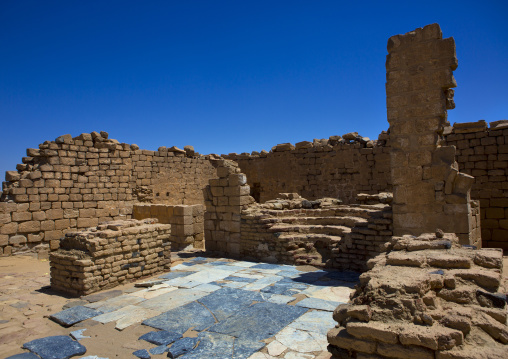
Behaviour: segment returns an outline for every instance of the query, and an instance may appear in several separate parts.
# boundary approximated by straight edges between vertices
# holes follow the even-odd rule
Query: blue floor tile
[[[212,312],[215,317],[219,322],[227,318],[241,310],[251,305],[255,301],[262,301],[264,300],[260,293],[256,292],[233,288],[223,288],[197,300]]]
[[[197,331],[201,331],[209,327],[215,323],[215,318],[203,305],[195,302],[192,302],[183,306],[172,309],[157,316],[146,320],[141,324],[143,324],[154,328],[182,334],[192,327]]]
[[[165,329],[160,331],[153,331],[145,334],[140,337],[139,336],[139,340],[144,340],[153,344],[158,345],[167,345],[174,342],[182,337],[182,335],[178,333],[166,331]]]
[[[23,344],[23,348],[27,349],[41,357],[43,359],[66,359],[74,356],[86,354],[86,348],[78,342],[73,340],[68,336],[51,336],[34,340]]]
[[[54,314],[50,316],[50,320],[51,319],[63,326],[67,327],[90,318],[103,314],[102,311],[97,310],[82,306],[75,306]]]
[[[257,303],[245,308],[227,319],[209,328],[209,331],[219,333],[230,335],[240,338],[248,338],[252,340],[261,340],[266,339],[274,335],[297,318],[305,313],[308,309],[299,307],[286,305],[276,304],[268,302]]]
[[[193,350],[196,345],[197,344],[199,339],[196,336],[195,338],[187,337],[179,340],[174,343],[173,344],[169,349],[168,354],[169,352],[168,357],[172,358],[176,358]]]

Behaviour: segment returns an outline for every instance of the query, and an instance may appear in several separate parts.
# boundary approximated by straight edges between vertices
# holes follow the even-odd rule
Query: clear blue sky
[[[385,67],[386,45],[388,37],[436,22],[440,24],[445,37],[454,36],[460,65],[455,73],[458,84],[455,97],[457,109],[448,112],[450,122],[494,121],[508,118],[508,4],[507,0],[491,1],[320,1],[233,0],[127,1],[50,1],[0,0],[0,177],[7,170],[14,170],[27,148],[68,133],[76,136],[83,132],[106,131],[121,142],[136,143],[143,149],[156,150],[159,146],[192,145],[202,154],[268,150],[277,143],[302,141],[355,131],[372,138],[388,128],[385,101]]]

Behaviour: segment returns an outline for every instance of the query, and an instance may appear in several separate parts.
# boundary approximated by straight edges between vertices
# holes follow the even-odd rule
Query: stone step
[[[376,213],[382,214],[384,207],[380,208],[373,206],[340,206],[338,207],[330,208],[308,209],[296,209],[280,211],[281,210],[271,210],[267,209],[261,210],[262,213],[270,216],[279,218],[292,217],[342,217],[349,216],[367,218]]]
[[[343,240],[342,236],[329,235],[325,234],[305,233],[284,233],[279,236],[279,238],[287,242],[297,241],[302,242],[318,242],[316,241],[329,242],[330,244],[337,243]]]
[[[270,232],[286,232],[308,234],[323,234],[327,235],[340,236],[346,233],[351,233],[351,227],[332,225],[314,225],[292,224],[276,224],[267,230]]]
[[[347,216],[340,217],[330,216],[325,217],[284,217],[278,218],[276,223],[293,224],[318,225],[329,225],[344,226],[349,227],[362,226],[362,224],[367,224],[367,219],[361,217]]]

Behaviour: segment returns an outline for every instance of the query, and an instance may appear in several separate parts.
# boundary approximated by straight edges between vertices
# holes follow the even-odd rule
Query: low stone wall
[[[425,234],[416,238],[412,236],[394,237],[396,241],[390,253],[380,255],[368,262],[371,270],[360,275],[360,283],[349,304],[339,305],[332,315],[339,325],[328,332],[329,350],[335,358],[386,358],[457,359],[482,358],[497,359],[506,358],[508,338],[506,295],[499,292],[503,261],[502,251],[493,249],[475,249],[458,246],[458,238],[453,234],[444,234],[439,231],[435,234]]]
[[[177,205],[149,204],[143,205],[137,204],[133,206],[133,217],[139,220],[149,218],[157,218],[160,223],[171,224],[171,235],[170,239],[173,250],[178,250],[192,248],[205,249],[204,234],[204,205]]]
[[[170,269],[171,264],[170,225],[157,223],[157,219],[146,219],[142,221],[129,220],[109,222],[78,232],[69,232],[60,242],[60,248],[50,254],[51,277],[51,288],[77,296],[85,295],[108,288],[113,287],[140,277],[147,276]]]
[[[366,269],[368,260],[388,249],[392,235],[392,214],[390,204],[380,204],[378,196],[370,196],[379,204],[373,205],[339,205],[335,199],[325,199],[310,201],[303,199],[270,201],[262,205],[254,205],[242,211],[240,251],[240,256],[262,261],[301,265],[309,264],[315,266],[346,270],[362,271]]]

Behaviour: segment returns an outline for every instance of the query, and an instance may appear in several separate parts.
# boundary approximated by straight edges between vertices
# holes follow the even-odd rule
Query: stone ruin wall
[[[133,207],[133,218],[139,220],[153,218],[157,219],[159,223],[167,224],[171,224],[171,235],[170,240],[173,251],[188,248],[205,249],[204,234],[204,206],[199,204],[193,205],[176,205],[154,204],[135,204]]]
[[[154,219],[147,219],[140,221],[131,219],[111,222],[80,231],[66,233],[60,244],[60,248],[50,254],[51,278],[51,285],[53,289],[75,295],[85,295],[122,284],[143,277],[150,276],[171,268],[171,245],[170,240],[171,228],[170,224],[160,224]]]
[[[385,132],[380,135],[378,140],[372,141],[355,133],[350,133],[343,136],[332,136],[328,139],[298,142],[295,146],[290,143],[275,145],[269,153],[265,152],[248,154],[231,154],[224,157],[237,161],[242,172],[246,174],[248,183],[251,187],[251,194],[260,203],[277,198],[278,194],[286,192],[299,194],[303,197],[310,200],[326,197],[339,198],[345,203],[354,203],[356,195],[360,193],[376,194],[382,192],[391,191],[390,166],[390,148],[387,142],[388,136]]]
[[[6,255],[23,248],[52,243],[53,250],[66,231],[84,228],[109,220],[131,218],[133,204],[204,204],[204,192],[209,180],[218,178],[212,160],[196,155],[192,157],[182,150],[162,147],[157,151],[138,150],[136,145],[121,144],[109,139],[95,140],[85,134],[64,143],[47,142],[38,149],[29,149],[17,171],[7,171],[0,209],[0,253]],[[272,152],[226,156],[238,162],[241,172],[246,173],[251,195],[257,187],[259,197],[263,202],[277,197],[284,187],[288,191],[302,189],[299,194],[308,199],[331,197],[343,199],[345,203],[353,202],[357,193],[375,193],[392,190],[390,178],[390,141],[387,133],[382,133],[379,139],[370,142],[359,136],[347,141],[333,136],[327,141],[304,142],[296,146],[277,145]],[[483,121],[465,124],[459,123],[445,129],[444,144],[456,147],[456,159],[460,172],[475,176],[470,198],[480,200],[482,237],[482,246],[508,249],[508,121],[491,122],[490,127]],[[82,141],[83,136],[92,141]]]
[[[460,172],[471,175],[475,178],[471,191],[471,198],[480,200],[481,216],[481,230],[482,246],[487,247],[508,249],[508,120],[491,122],[489,127],[485,121],[455,124],[453,128],[446,137],[446,144],[456,146],[456,156]]]
[[[216,171],[209,158],[195,153],[192,149],[185,151],[174,147],[170,148],[162,147],[157,151],[140,150],[137,145],[131,145],[108,138],[107,132],[83,134],[74,138],[70,135],[59,136],[55,141],[46,141],[36,149],[28,149],[16,171],[7,171],[0,203],[0,255],[10,255],[14,252],[26,250],[39,246],[36,250],[45,250],[48,245],[52,251],[58,248],[60,238],[67,232],[94,226],[106,221],[131,218],[133,203],[161,203],[177,205],[204,204],[204,189],[208,184],[209,179],[216,178]]]

